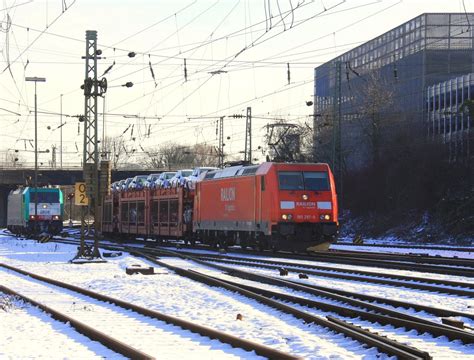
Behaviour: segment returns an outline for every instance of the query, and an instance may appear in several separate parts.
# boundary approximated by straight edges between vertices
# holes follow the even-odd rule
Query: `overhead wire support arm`
[[[214,70],[216,71],[207,72],[212,75],[216,75],[226,73],[228,72],[224,70]]]

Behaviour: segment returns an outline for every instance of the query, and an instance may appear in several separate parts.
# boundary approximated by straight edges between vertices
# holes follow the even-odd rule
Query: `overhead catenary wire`
[[[245,60],[242,60],[242,62],[239,62],[238,58],[236,61],[235,59],[235,63],[240,64],[244,64],[245,62]],[[166,114],[166,112],[164,112],[162,113],[166,116],[170,116],[174,115],[172,113]],[[182,84],[179,82],[176,83],[177,86],[181,86]],[[250,63],[248,63],[250,68],[250,64],[252,65],[256,63],[254,62]],[[183,78],[183,76],[181,72],[181,81]],[[291,61],[292,66],[293,68],[293,61]],[[264,64],[260,64],[262,65],[263,68],[264,66]],[[226,104],[229,105],[234,105],[232,104]],[[285,63],[287,62],[281,61]],[[231,67],[230,64],[229,67]],[[210,62],[212,62],[211,60]],[[153,55],[152,56],[153,58]],[[199,89],[198,90],[199,92]]]

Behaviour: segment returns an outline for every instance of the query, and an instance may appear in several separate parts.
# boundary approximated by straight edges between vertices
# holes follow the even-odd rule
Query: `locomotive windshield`
[[[328,173],[326,172],[319,172],[315,171],[311,172],[310,171],[300,172],[280,171],[279,173],[278,171],[279,187],[280,190],[303,190],[322,191],[326,191],[330,190],[329,186]]]
[[[326,172],[303,172],[305,188],[307,190],[323,191],[327,191],[330,190],[329,186],[328,173]]]
[[[59,193],[57,192],[44,192],[38,191],[37,196],[37,202],[40,203],[55,203],[59,202]],[[31,191],[30,194],[30,201],[34,203],[36,198],[35,191]]]

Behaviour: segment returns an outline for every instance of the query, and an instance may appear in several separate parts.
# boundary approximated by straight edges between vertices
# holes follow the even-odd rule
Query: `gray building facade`
[[[370,132],[380,126],[388,137],[395,127],[412,127],[418,131],[423,128],[424,134],[434,134],[433,121],[433,104],[442,100],[433,95],[447,80],[459,78],[474,71],[474,13],[425,13],[315,68],[314,75],[314,150],[316,159],[332,163],[340,156],[336,154],[341,151],[345,169],[360,168],[367,162],[373,152],[373,144],[370,140]],[[470,96],[470,92],[464,97],[460,97],[456,104]],[[438,130],[436,134],[441,135],[442,131]],[[454,104],[449,109],[453,112]],[[466,118],[465,128],[468,123]]]

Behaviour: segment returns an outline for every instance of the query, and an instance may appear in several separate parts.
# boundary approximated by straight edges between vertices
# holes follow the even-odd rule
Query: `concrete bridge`
[[[0,170],[0,227],[6,227],[7,211],[7,203],[8,193],[13,189],[20,185],[33,184],[34,174],[34,169],[22,168],[5,168]],[[71,185],[82,180],[83,176],[83,172],[82,168],[66,169],[45,169],[40,168],[37,175],[38,186],[51,185]],[[147,175],[153,173],[159,173],[164,170],[112,170],[112,182],[138,175]]]

